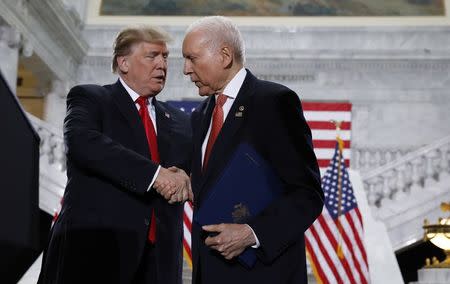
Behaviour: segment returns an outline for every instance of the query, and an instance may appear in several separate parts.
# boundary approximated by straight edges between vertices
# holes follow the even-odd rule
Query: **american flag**
[[[193,204],[189,201],[184,204],[183,225],[183,256],[184,260],[192,270],[192,264],[191,241],[191,233],[193,213]],[[168,101],[169,104],[180,109],[181,110],[189,114],[193,112],[200,102],[198,101]]]
[[[367,257],[364,245],[362,217],[360,213],[349,177],[342,153],[344,143],[339,137],[337,140],[334,155],[323,177],[322,182],[325,198],[325,205],[321,215],[305,233],[305,242],[309,260],[318,283],[348,283],[363,284],[370,283]]]
[[[344,144],[343,155],[346,165],[349,166],[350,158],[350,141],[351,119],[351,104],[344,102],[301,102],[305,117],[312,131],[314,150],[317,157],[321,172],[325,172],[326,168],[333,156],[336,140],[336,135],[335,126],[329,120],[341,121],[341,134]],[[183,226],[184,228],[183,253],[185,260],[191,268],[192,267],[191,244],[191,226],[193,209],[191,204],[185,202],[184,211]],[[170,101],[167,103],[179,108],[189,114],[192,112],[199,103],[199,101]]]
[[[321,172],[323,174],[328,166],[332,157],[333,157],[336,140],[336,128],[334,124],[329,122],[332,120],[341,122],[340,131],[341,137],[344,143],[343,155],[348,168],[350,161],[351,116],[351,109],[352,105],[348,103],[318,102],[303,102],[302,105],[305,118],[312,132],[314,151],[316,155]]]

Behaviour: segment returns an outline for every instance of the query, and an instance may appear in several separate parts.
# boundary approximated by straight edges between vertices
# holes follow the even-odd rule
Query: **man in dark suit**
[[[194,220],[196,212],[221,174],[237,146],[243,142],[249,143],[265,159],[272,165],[283,184],[283,193],[258,215],[251,218],[247,224],[215,224],[201,227],[194,222],[192,230],[193,269],[193,283],[307,283],[304,238],[304,233],[321,212],[323,204],[323,193],[321,189],[319,169],[313,149],[310,130],[304,118],[299,99],[295,92],[282,85],[257,79],[249,70],[243,68],[245,59],[243,42],[240,32],[230,20],[224,17],[215,16],[200,19],[189,27],[183,43],[184,72],[198,88],[200,96],[209,96],[192,115],[194,153],[191,174],[191,181],[195,199],[194,208]],[[253,268],[247,269],[236,260],[237,256],[250,246],[256,250],[257,262]]]
[[[164,31],[151,27],[127,28],[120,32],[116,39],[114,48],[113,71],[118,73],[119,79],[115,84],[102,86],[94,85],[79,85],[70,90],[67,99],[67,114],[64,124],[64,136],[67,152],[68,180],[61,212],[53,227],[43,262],[39,283],[142,283],[181,284],[182,269],[182,222],[183,202],[192,198],[189,179],[185,172],[190,168],[191,136],[189,119],[184,113],[154,98],[163,88],[166,80],[168,51],[166,44],[169,38]],[[172,165],[185,170],[174,169],[169,170]]]

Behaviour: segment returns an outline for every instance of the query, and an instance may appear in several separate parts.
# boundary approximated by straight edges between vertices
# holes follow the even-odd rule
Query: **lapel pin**
[[[170,114],[166,112],[165,113],[165,117],[170,118]]]
[[[243,112],[245,108],[243,107],[245,106],[240,106],[239,105],[238,110],[240,110],[235,113],[235,117],[241,117],[243,116]]]

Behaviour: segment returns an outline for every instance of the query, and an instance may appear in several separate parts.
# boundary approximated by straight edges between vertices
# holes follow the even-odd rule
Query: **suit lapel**
[[[197,178],[192,179],[199,182],[198,186],[193,186],[193,188],[196,192],[196,196],[199,192],[199,190],[204,181],[203,177],[202,168],[202,145],[206,135],[211,119],[212,114],[215,104],[215,100],[214,96],[210,96],[204,103],[204,107],[198,114],[198,119],[193,120],[192,122],[194,126],[199,125],[197,131],[194,131],[193,142],[194,146],[193,153],[192,158],[193,156],[192,175]]]
[[[122,85],[119,80],[114,84],[112,86],[112,94],[113,100],[120,112],[128,123],[134,134],[138,152],[146,157],[150,157],[150,153],[144,127],[135,104],[125,89]]]
[[[247,75],[239,92],[229,112],[213,147],[206,170],[204,173],[200,194],[202,198],[210,187],[217,179],[221,174],[232,155],[235,149],[241,141],[242,136],[238,130],[242,127],[244,120],[245,122],[246,115],[250,107],[250,99],[253,93],[254,88],[252,87],[255,80],[255,78],[247,69]],[[211,114],[208,121],[208,127],[210,120]]]
[[[164,164],[165,160],[164,159],[169,156],[169,150],[170,140],[172,129],[171,127],[173,119],[172,119],[171,115],[166,108],[162,103],[156,100],[156,96],[153,99],[153,104],[155,108],[156,119],[157,131],[157,139],[159,155],[161,160],[161,164]]]
[[[212,113],[214,109],[215,105],[215,97],[211,96],[208,100],[205,108],[202,113],[201,125],[199,133],[200,142],[200,150],[202,145],[202,144],[205,137],[207,133],[209,126],[211,122]]]

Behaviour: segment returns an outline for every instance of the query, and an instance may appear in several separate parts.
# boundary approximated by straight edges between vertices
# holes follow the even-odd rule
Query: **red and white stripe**
[[[339,230],[337,224],[331,217],[325,207],[321,215],[305,234],[305,241],[309,259],[319,283],[338,283],[365,284],[370,283],[369,276],[367,256],[363,244],[362,235],[362,219],[358,208],[355,208],[339,218],[342,228],[342,236]],[[344,257],[340,258],[337,253],[338,244],[341,245]]]
[[[333,220],[324,206],[322,214],[305,233],[305,240],[308,257],[318,283],[329,284],[338,283],[363,284],[370,283],[367,255],[363,243],[363,232],[362,217],[358,207],[339,217],[339,221],[342,227],[341,233],[339,231],[337,221]],[[336,141],[336,132],[334,124],[329,120],[342,121],[340,135],[344,143],[343,154],[346,166],[349,167],[350,161],[351,121],[351,103],[327,103],[305,102],[303,106],[305,117],[312,131],[314,148],[322,174],[326,171],[335,151]],[[340,244],[344,257],[340,258],[337,252]]]
[[[340,136],[344,143],[343,155],[345,160],[346,166],[349,167],[350,159],[351,121],[351,109],[352,105],[349,103],[312,102],[311,102],[303,102],[302,105],[306,121],[311,128],[314,148],[315,153],[322,173],[326,170],[334,153],[336,142],[336,127],[330,120],[342,121]]]
[[[192,267],[192,263],[191,242],[191,231],[192,225],[193,211],[193,207],[192,203],[189,201],[187,202],[186,202],[184,206],[183,223],[183,232],[184,230],[183,239],[183,255],[185,260],[188,264],[191,269]]]

